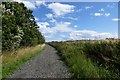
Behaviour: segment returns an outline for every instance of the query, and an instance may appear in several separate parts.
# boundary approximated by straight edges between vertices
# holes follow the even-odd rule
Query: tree
[[[2,45],[3,50],[14,50],[20,47],[33,46],[38,44],[39,43],[43,43],[45,42],[44,38],[41,34],[36,27],[37,27],[37,24],[36,24],[34,16],[32,15],[32,11],[27,9],[23,3],[13,2],[2,2],[2,9],[3,7],[2,16],[2,39],[3,47]]]

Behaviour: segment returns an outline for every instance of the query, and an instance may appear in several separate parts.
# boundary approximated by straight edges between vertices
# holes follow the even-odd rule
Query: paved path
[[[22,65],[22,66],[11,75],[10,74],[9,78],[70,78],[70,72],[69,74],[68,69],[65,65],[60,59],[60,58],[56,53],[57,51],[52,47],[48,45],[46,45],[45,50],[37,56],[31,60]]]

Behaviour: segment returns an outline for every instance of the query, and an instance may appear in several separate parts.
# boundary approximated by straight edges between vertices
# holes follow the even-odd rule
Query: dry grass
[[[16,53],[10,52],[6,51],[8,52],[5,52],[1,55],[2,59],[2,72],[3,70],[2,77],[5,78],[6,77],[19,67],[20,65],[29,60],[33,57],[35,56],[42,51],[45,46],[45,44],[41,45],[38,45],[34,47],[30,47],[24,48],[17,50],[17,52]]]

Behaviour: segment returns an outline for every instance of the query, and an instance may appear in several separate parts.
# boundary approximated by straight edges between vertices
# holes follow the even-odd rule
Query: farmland
[[[72,72],[72,77],[76,79],[79,78],[120,78],[120,68],[119,70],[120,64],[120,42],[119,40],[115,41],[106,40],[108,41],[101,40],[103,41],[75,41],[57,42],[53,42],[47,43],[54,47],[58,50],[58,54],[62,57],[61,58],[70,69],[71,74]]]

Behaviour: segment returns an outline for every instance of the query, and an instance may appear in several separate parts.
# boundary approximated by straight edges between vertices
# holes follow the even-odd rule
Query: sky
[[[35,1],[25,1],[19,0],[19,2],[23,2],[27,8],[33,11],[33,13],[36,22],[39,27],[39,30],[45,38],[47,42],[52,41],[59,41],[74,40],[78,40],[89,39],[93,40],[97,39],[97,40],[101,39],[110,38],[117,38],[118,36],[118,21],[120,21],[120,20],[118,17],[118,3],[116,2],[53,2]]]

